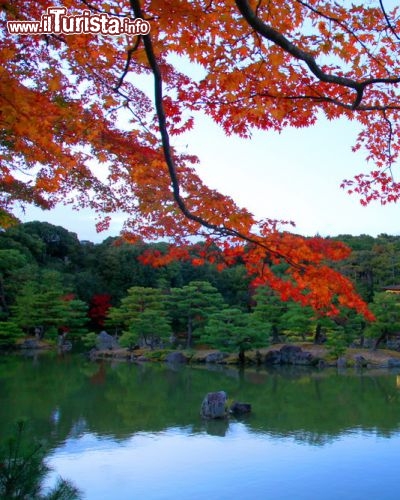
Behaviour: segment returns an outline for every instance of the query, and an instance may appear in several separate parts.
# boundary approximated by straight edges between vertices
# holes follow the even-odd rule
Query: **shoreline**
[[[340,369],[349,368],[383,369],[400,368],[400,352],[386,349],[379,349],[375,351],[363,348],[348,348],[344,354],[336,359],[331,356],[325,346],[308,343],[290,343],[274,344],[266,348],[246,351],[244,367],[254,367],[297,366],[312,367],[321,369],[328,368],[336,368]],[[150,350],[146,349],[140,349],[129,351],[125,348],[115,348],[104,350],[92,349],[87,355],[92,361],[101,360],[118,360],[139,363],[165,362],[173,364],[183,364],[194,365],[211,364],[241,367],[238,353],[227,353],[214,349],[189,350],[159,349]]]
[[[132,350],[116,346],[105,349],[93,348],[89,351],[74,351],[84,355],[91,361],[105,360],[138,363],[166,363],[174,365],[214,365],[235,367],[239,368],[293,366],[315,368],[321,370],[328,368],[344,369],[348,368],[363,369],[387,369],[400,368],[400,351],[385,349],[373,350],[369,348],[347,348],[343,355],[335,359],[325,346],[306,342],[273,344],[265,348],[250,350],[245,352],[245,363],[241,365],[238,353],[229,353],[214,349],[201,348],[197,349],[155,349],[143,348]],[[67,354],[69,350],[43,340],[32,339],[26,339],[10,351],[4,350],[2,354],[53,352],[57,351],[61,354]]]

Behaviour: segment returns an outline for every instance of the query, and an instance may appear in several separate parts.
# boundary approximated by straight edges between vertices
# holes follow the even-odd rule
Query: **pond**
[[[219,367],[173,367],[151,364],[91,363],[79,356],[42,355],[34,358],[0,357],[0,428],[2,438],[8,435],[16,419],[27,416],[33,434],[46,442],[48,462],[58,474],[73,481],[84,493],[85,499],[144,499],[221,500],[235,498],[258,499],[398,499],[398,457],[400,446],[400,391],[397,373],[356,372],[352,369],[339,373],[334,370],[315,371],[293,367],[283,370],[247,369],[241,372],[236,369]],[[205,393],[225,389],[229,398],[252,403],[253,411],[248,418],[203,422],[198,413]],[[49,484],[55,481],[55,474],[49,478]]]

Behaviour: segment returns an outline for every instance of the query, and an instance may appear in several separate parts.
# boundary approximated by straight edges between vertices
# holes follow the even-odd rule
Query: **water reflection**
[[[321,498],[307,489],[308,495],[290,489],[293,481],[311,480],[314,468],[313,483],[334,480],[325,469],[332,466],[342,478],[344,491],[359,474],[373,491],[369,474],[374,476],[384,462],[388,484],[396,462],[394,451],[399,444],[400,398],[398,373],[344,372],[311,370],[304,367],[236,370],[219,366],[172,369],[168,366],[126,364],[90,363],[78,356],[39,356],[34,359],[0,358],[0,427],[3,436],[18,418],[28,417],[37,438],[46,440],[52,463],[63,476],[70,478],[88,493],[87,498],[211,498],[222,499],[234,495],[249,498]],[[199,414],[200,405],[205,393],[225,389],[229,398],[252,403],[253,413],[242,420],[232,418],[228,421],[202,421]],[[390,493],[375,497],[358,485],[359,493],[345,498],[391,498]],[[218,493],[207,482],[224,485]],[[336,498],[328,491],[324,491],[323,498]],[[118,494],[113,496],[112,488],[117,488]]]
[[[74,479],[85,492],[88,500],[116,498],[120,500],[130,500],[136,498],[151,500],[162,499],[227,500],[233,498],[298,500],[336,499],[340,497],[347,499],[382,499],[389,500],[398,498],[396,460],[400,440],[397,436],[387,440],[357,430],[320,446],[308,446],[305,441],[299,442],[293,436],[279,437],[250,431],[244,424],[231,422],[224,437],[197,433],[192,435],[188,429],[173,428],[157,433],[136,433],[126,440],[120,441],[84,433],[79,439],[71,439],[53,452],[50,463],[64,474]],[[385,463],[379,475],[375,473]]]
[[[395,374],[347,371],[339,374],[333,370],[311,370],[304,367],[238,370],[217,366],[210,370],[204,366],[176,370],[166,366],[124,364],[90,363],[78,356],[59,357],[55,356],[40,357],[34,360],[2,358],[0,364],[0,428],[4,429],[21,417],[31,418],[39,437],[49,438],[50,433],[54,438],[53,446],[70,435],[85,432],[125,439],[137,432],[159,432],[170,427],[191,428],[194,433],[209,429],[211,435],[226,435],[226,422],[203,423],[198,415],[203,396],[209,391],[226,390],[229,398],[252,403],[253,412],[244,422],[249,431],[284,437],[291,436],[311,444],[324,443],[354,429],[373,431],[382,436],[388,436],[398,431],[400,410],[399,375]]]

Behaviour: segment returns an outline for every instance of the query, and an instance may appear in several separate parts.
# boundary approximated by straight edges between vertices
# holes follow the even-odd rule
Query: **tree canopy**
[[[368,316],[369,312],[349,281],[327,265],[348,256],[349,249],[339,242],[318,238],[306,239],[285,230],[285,221],[257,220],[247,209],[238,207],[232,199],[206,186],[198,175],[195,156],[180,151],[174,144],[174,137],[190,129],[200,113],[210,116],[227,133],[249,138],[253,129],[269,130],[313,126],[321,112],[331,119],[342,117],[359,122],[361,130],[354,148],[365,150],[372,169],[342,183],[349,192],[357,192],[364,204],[378,198],[384,203],[399,199],[400,184],[395,182],[392,172],[400,151],[398,85],[400,81],[398,56],[399,24],[397,9],[389,10],[381,0],[364,3],[322,0],[285,0],[281,2],[238,0],[193,1],[121,0],[69,0],[62,3],[68,15],[88,13],[119,18],[140,18],[150,22],[150,33],[136,36],[75,33],[9,34],[7,21],[39,21],[54,2],[38,0],[28,2],[1,0],[0,97],[0,214],[3,227],[12,221],[14,203],[33,203],[47,210],[60,202],[96,209],[99,215],[98,229],[106,228],[113,213],[122,211],[127,217],[123,231],[132,238],[157,239],[165,236],[181,244],[196,235],[206,240],[197,257],[172,244],[167,253],[147,255],[147,261],[159,265],[179,257],[199,262],[218,260],[221,267],[241,260],[257,283],[267,283],[285,299],[290,298],[335,315],[341,306],[351,307]],[[201,68],[204,77],[196,78],[181,69],[176,56]],[[143,81],[149,87],[149,77],[154,80],[154,94],[143,91]],[[283,275],[274,273],[274,265],[283,263],[288,267]]]

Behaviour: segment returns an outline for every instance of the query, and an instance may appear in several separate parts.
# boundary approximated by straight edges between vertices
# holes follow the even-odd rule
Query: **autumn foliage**
[[[356,121],[363,127],[353,148],[365,150],[373,171],[342,182],[347,191],[358,193],[363,204],[379,198],[383,204],[400,198],[400,184],[393,181],[393,170],[400,151],[398,87],[400,81],[398,51],[400,21],[396,10],[386,10],[383,1],[353,4],[347,1],[313,0],[254,1],[102,0],[30,1],[0,0],[1,43],[0,50],[0,217],[3,227],[11,222],[15,203],[33,203],[47,210],[60,202],[96,209],[99,215],[98,230],[106,228],[113,213],[121,211],[127,215],[124,230],[127,237],[148,239],[169,238],[179,245],[188,241],[188,237],[201,236],[206,242],[196,256],[172,244],[169,254],[143,256],[144,261],[160,265],[174,258],[190,258],[197,264],[209,259],[222,267],[241,259],[257,283],[267,283],[285,299],[292,298],[317,310],[334,314],[344,305],[368,315],[366,307],[356,294],[350,282],[329,267],[329,263],[349,255],[346,246],[319,238],[306,239],[286,231],[284,221],[257,220],[245,209],[237,206],[232,199],[202,184],[196,157],[174,149],[173,137],[189,130],[200,113],[208,115],[228,133],[250,138],[252,129],[272,130],[313,125],[322,112],[330,119],[342,117]],[[70,14],[79,14],[84,9],[120,17],[140,17],[150,22],[151,34],[140,36],[106,36],[83,34],[9,35],[6,22],[12,20],[38,21],[49,6],[63,4]],[[200,78],[190,76],[189,63],[195,63],[204,75]],[[283,277],[274,273],[274,263],[287,265]]]
[[[102,328],[104,325],[105,319],[109,310],[111,306],[111,296],[108,294],[96,294],[91,298],[88,314],[89,317],[94,326]]]

